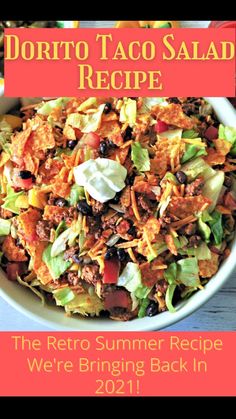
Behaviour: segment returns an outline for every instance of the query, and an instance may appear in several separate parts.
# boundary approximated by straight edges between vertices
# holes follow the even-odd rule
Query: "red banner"
[[[234,96],[235,90],[235,29],[86,29],[18,29],[5,29],[5,96],[12,96],[98,96],[103,95],[130,96]]]
[[[185,332],[123,333],[101,332],[80,333],[70,332],[66,333],[56,332],[1,332],[0,337],[0,369],[2,378],[0,382],[0,396],[11,396],[39,395],[66,396],[191,396],[236,396],[235,378],[236,374],[235,352],[236,338],[236,332],[205,332],[199,333]]]

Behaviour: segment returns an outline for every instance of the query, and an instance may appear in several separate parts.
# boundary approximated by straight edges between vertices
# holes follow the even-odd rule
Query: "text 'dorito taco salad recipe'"
[[[150,89],[150,95],[143,94],[140,83],[129,84],[128,96],[123,87],[110,92],[101,77],[98,96],[89,82],[85,92],[77,87],[78,94],[71,97],[72,76],[68,93],[63,83],[63,95],[46,95],[51,91],[46,83],[42,93],[29,81],[31,97],[7,97],[3,87],[12,77],[12,68],[6,62],[8,56],[7,30],[15,31],[20,40],[21,29],[28,31],[27,39],[37,30],[37,39],[44,39],[44,30],[57,31],[57,38],[70,29],[69,37],[91,41],[88,27],[97,32],[103,27],[116,37],[117,31],[129,31],[138,46],[140,32],[150,29],[150,46],[155,34],[175,37],[187,28],[196,29],[196,37],[210,26],[213,39],[204,46],[207,78],[210,68],[217,73],[218,47],[221,42],[225,72],[227,92],[235,90],[235,75],[232,70],[235,60],[235,43],[231,42],[235,21],[183,21],[45,21],[31,20],[13,21],[0,21],[0,298],[0,329],[3,333],[3,353],[12,355],[12,366],[3,366],[4,374],[18,362],[25,388],[18,391],[18,384],[0,391],[0,395],[43,395],[40,382],[49,376],[59,382],[48,395],[158,395],[156,377],[162,375],[166,384],[159,395],[202,395],[195,378],[208,385],[213,376],[214,363],[230,357],[230,339],[234,339],[236,303],[235,262],[236,253],[235,234],[236,208],[236,110],[234,98],[214,95],[214,86],[210,97],[204,83],[199,95],[190,89],[188,96],[165,95],[160,90]],[[203,59],[200,55],[202,38],[199,47],[187,43],[174,44],[178,51],[173,60],[184,67],[192,60],[203,78]],[[70,375],[79,381],[90,375],[88,386],[73,391],[70,385],[64,393],[58,388],[61,380],[69,381]],[[235,395],[230,381],[224,389],[220,384],[212,386],[212,391],[205,389],[205,395]],[[121,44],[116,50],[115,60],[121,60],[121,71],[135,70],[129,56],[123,68],[124,52]],[[165,77],[171,70],[171,63],[161,69],[165,93],[172,78]],[[182,390],[176,390],[170,383],[172,374],[182,381]],[[93,62],[93,72],[104,67],[104,57]],[[38,61],[38,66],[46,66],[47,44],[41,54],[45,62]],[[67,344],[71,334],[77,347],[71,350]],[[53,66],[60,71],[60,53]],[[16,92],[22,91],[23,85],[18,89],[19,72],[16,79]],[[32,46],[37,44],[36,35],[32,35]],[[36,330],[26,336],[21,330]],[[31,50],[30,43],[25,49],[25,57]],[[137,333],[158,330],[162,333]],[[15,65],[23,65],[21,56]],[[116,342],[120,341],[121,347],[112,346]],[[35,382],[32,388],[28,385],[34,378]],[[146,383],[151,379],[152,388]],[[102,341],[102,349],[97,349]]]

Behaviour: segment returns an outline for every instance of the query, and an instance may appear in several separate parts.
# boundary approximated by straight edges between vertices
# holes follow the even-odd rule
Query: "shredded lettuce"
[[[0,217],[0,236],[6,236],[10,234],[11,228],[11,220],[7,219],[1,219]]]
[[[165,242],[163,241],[161,242],[152,244],[152,246],[155,252],[159,253],[157,254],[159,255],[166,251],[168,248]],[[185,246],[187,245],[188,241],[186,237],[184,236],[179,236],[178,238],[174,238],[174,243],[177,249],[181,249]],[[153,254],[149,254],[147,258],[149,263],[157,257]]]
[[[145,298],[141,300],[141,302],[138,313],[138,318],[141,318],[145,317],[146,313],[146,310],[150,302],[151,301],[147,298]]]
[[[144,148],[142,148],[141,144],[137,142],[134,142],[131,147],[131,158],[134,164],[138,171],[142,172],[143,171],[149,171],[150,169],[150,161],[149,157],[148,150]]]
[[[216,172],[215,170],[211,168],[211,166],[206,163],[201,157],[197,157],[197,158],[186,163],[181,167],[181,171],[185,173],[187,177],[190,182],[194,180],[195,178],[199,176],[203,177],[204,181],[205,181],[214,175]]]
[[[24,191],[16,192],[13,191],[15,190],[8,185],[7,188],[7,194],[5,198],[2,200],[4,200],[4,204],[1,206],[2,208],[10,211],[16,214],[19,214],[20,212],[20,208],[16,206],[15,202],[18,197],[24,194]]]
[[[217,203],[221,193],[222,188],[224,183],[225,175],[223,171],[216,171],[216,172],[211,178],[207,179],[202,189],[202,194],[210,199],[211,199],[212,202],[208,208],[209,213],[211,213],[214,209]]]
[[[42,115],[49,115],[52,111],[54,109],[58,107],[63,107],[72,99],[68,98],[61,97],[47,102],[45,102],[36,112]]]
[[[85,133],[96,132],[99,127],[100,127],[101,121],[102,116],[105,105],[105,104],[99,106],[96,112],[89,114],[72,113],[68,115],[67,119],[66,124],[73,126],[72,127],[80,129],[81,132]]]
[[[124,123],[128,123],[130,127],[133,127],[136,122],[137,110],[137,105],[136,100],[134,100],[130,98],[124,98],[123,103],[120,110],[120,122]]]
[[[153,108],[152,107],[161,103],[164,101],[164,98],[147,97],[142,99],[142,105],[140,109],[138,109],[138,113],[140,114],[145,113],[151,112],[149,111]]]
[[[84,199],[85,196],[84,191],[84,187],[80,186],[75,183],[71,188],[70,195],[68,200],[70,205],[73,206],[75,206],[78,202],[80,199]]]
[[[43,294],[31,284],[28,283],[21,279],[19,275],[17,275],[17,280],[19,284],[24,286],[24,287],[28,288],[39,298],[40,298],[41,301],[44,306],[45,302],[45,299]]]
[[[203,222],[203,218],[201,214],[200,217],[198,219],[198,228],[202,238],[203,238],[206,243],[208,243],[210,240],[211,230],[210,228],[204,220]]]
[[[165,297],[165,302],[167,307],[169,311],[169,312],[174,313],[176,310],[173,305],[172,302],[173,296],[177,285],[173,283],[168,286]]]
[[[215,244],[217,245],[221,244],[224,234],[223,230],[222,221],[222,214],[217,211],[213,211],[215,212],[211,213],[212,220],[209,220],[208,223],[210,225],[211,231],[213,235]]]
[[[182,249],[178,252],[182,255],[195,256],[199,260],[210,260],[211,258],[211,254],[210,250],[205,242],[202,242],[198,247],[194,248],[195,247],[187,248],[184,250]]]
[[[85,292],[86,293],[78,294],[75,297],[75,298],[65,305],[65,311],[68,312],[77,313],[82,315],[85,316],[89,315],[94,316],[98,316],[100,312],[100,311],[104,310],[104,305],[102,300],[95,294],[91,295]]]
[[[184,130],[180,129],[171,129],[169,130],[168,130],[158,134],[158,137],[166,138],[171,140],[175,138],[177,139],[181,139],[182,137],[182,131]]]
[[[52,257],[51,254],[52,245],[51,244],[44,250],[43,254],[43,258],[42,258],[44,262],[47,266],[53,278],[53,279],[57,279],[71,266],[72,262],[68,261],[65,261],[63,257],[63,253],[60,254],[55,257]]]
[[[160,183],[161,187],[166,181],[170,181],[170,182],[175,185],[179,185],[179,181],[178,183],[176,176],[175,178],[175,175],[170,172],[166,172],[166,173],[162,179]]]
[[[190,286],[197,287],[200,285],[200,281],[198,273],[198,263],[196,257],[189,257],[191,258],[186,258],[170,264],[166,271],[165,269],[164,276],[169,284],[183,284],[186,286]]]
[[[205,149],[205,147],[199,147],[195,145],[191,144],[187,144],[186,146],[186,150],[181,160],[182,165],[183,164],[195,158],[199,157],[203,155],[207,155],[207,153]]]
[[[55,239],[57,239],[57,238],[66,228],[66,224],[64,220],[62,220],[57,227],[55,231]]]
[[[67,243],[68,241],[69,246],[72,246],[76,237],[80,234],[82,226],[82,216],[81,214],[77,221],[73,222],[73,223],[70,228],[68,228],[61,233],[56,239],[53,244],[51,250],[51,256],[52,258],[57,256],[63,252],[66,248]]]
[[[0,149],[1,149],[7,153],[9,155],[11,155],[11,143],[10,141],[12,133],[12,128],[10,124],[8,124],[8,122],[4,120],[4,117],[0,122]]]
[[[56,301],[56,304],[62,306],[64,306],[73,301],[76,296],[76,295],[69,287],[65,287],[65,288],[55,290],[54,292],[53,290],[53,295]]]
[[[146,297],[148,297],[147,296],[151,289],[143,285],[142,282],[141,272],[137,264],[136,263],[128,262],[118,279],[117,286],[122,286],[126,288],[129,292],[133,293],[136,298],[142,299]]]
[[[185,130],[182,134],[182,138],[193,139],[197,138],[199,135],[196,131],[192,130]]]

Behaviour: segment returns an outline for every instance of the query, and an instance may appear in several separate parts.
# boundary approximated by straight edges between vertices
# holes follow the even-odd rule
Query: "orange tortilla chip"
[[[203,156],[205,161],[211,166],[220,165],[225,163],[225,155],[222,154],[218,151],[212,148],[208,148],[207,151],[207,156]]]
[[[13,236],[8,235],[4,240],[2,247],[2,251],[9,261],[22,262],[27,261],[28,259],[23,248],[16,246],[15,241],[12,237]]]
[[[161,105],[157,105],[152,108],[152,113],[154,113],[158,119],[168,124],[173,125],[180,128],[186,129],[190,129],[194,127],[194,123],[192,119],[185,115],[182,109],[181,105],[172,103],[166,106]]]
[[[53,184],[52,185],[52,192],[57,195],[64,198],[68,197],[68,196],[70,193],[71,186],[66,182],[60,182],[60,180],[59,180]]]
[[[101,127],[95,132],[103,138],[108,137],[111,139],[115,136],[119,135],[121,131],[121,129],[118,122],[113,120],[111,121],[110,121],[102,123]]]
[[[18,228],[19,228],[18,232],[26,242],[36,241],[37,239],[36,229],[36,225],[39,220],[41,217],[41,215],[39,211],[33,208],[31,208],[26,211],[20,214],[17,218]]]
[[[163,279],[163,270],[152,269],[152,266],[154,269],[154,266],[147,262],[148,263],[143,263],[140,267],[142,277],[142,281],[143,285],[152,288],[159,280]],[[157,264],[160,264],[159,260],[158,262],[157,260]]]
[[[32,129],[33,128],[29,127],[28,128],[22,131],[15,134],[12,138],[12,149],[13,159],[14,157],[18,158],[23,156],[25,149],[27,143],[30,137]]]
[[[167,246],[169,250],[173,255],[177,256],[177,249],[174,242],[173,236],[171,234],[167,234],[166,236],[165,234],[165,241]]]
[[[219,263],[219,255],[213,252],[211,252],[211,259],[209,260],[202,260],[198,261],[199,271],[200,276],[204,278],[210,278],[217,272]]]
[[[129,147],[125,147],[127,148],[118,148],[110,158],[114,160],[117,160],[118,157],[119,163],[123,165],[128,155],[129,151]]]
[[[53,279],[45,263],[44,263],[42,259],[44,250],[48,246],[47,242],[38,241],[28,246],[28,251],[30,254],[32,258],[33,262],[33,269],[39,280],[45,285],[53,280]]]
[[[53,128],[48,124],[42,124],[33,132],[33,136],[31,144],[33,152],[41,151],[42,150],[46,151],[48,149],[54,148],[55,146],[55,141],[53,133]]]
[[[217,139],[213,141],[215,145],[215,149],[216,147],[217,152],[224,156],[226,156],[229,152],[232,146],[232,144],[230,142],[223,139]]]
[[[194,214],[199,212],[206,208],[211,204],[211,200],[206,197],[202,195],[197,195],[199,196],[195,196],[179,197],[173,196],[168,207],[168,212],[181,219],[183,219]]]
[[[113,121],[117,121],[118,119],[118,115],[114,112],[112,111],[107,114],[103,114],[102,117],[102,123]]]
[[[131,194],[131,188],[130,186],[126,186],[124,190],[122,192],[120,200],[121,204],[121,206],[125,207],[126,208],[130,206],[131,204],[131,197],[130,192]]]
[[[158,235],[160,231],[160,223],[154,216],[150,216],[145,224],[145,226],[144,227],[150,241],[151,243],[154,239],[155,240],[156,235]]]

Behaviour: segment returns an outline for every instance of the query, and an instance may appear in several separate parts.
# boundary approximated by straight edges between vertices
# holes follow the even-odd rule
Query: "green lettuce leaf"
[[[142,299],[146,297],[148,297],[147,296],[151,289],[143,285],[142,282],[141,272],[137,264],[136,263],[128,262],[118,279],[117,286],[122,286],[126,288],[130,293],[133,293],[136,298]]]
[[[211,168],[211,166],[206,163],[201,157],[197,157],[197,158],[190,161],[186,163],[181,167],[181,171],[185,173],[187,177],[189,182],[193,181],[196,177],[200,176],[204,178],[204,182],[205,181],[210,178],[217,173],[216,172],[215,170]]]
[[[165,299],[166,305],[168,309],[171,313],[173,313],[177,310],[173,307],[172,301],[174,293],[175,290],[177,285],[173,283],[169,285],[166,292]]]
[[[70,98],[61,97],[54,100],[49,101],[44,103],[44,105],[40,107],[36,112],[42,115],[49,115],[52,111],[54,109],[58,107],[63,107],[72,99]]]
[[[31,284],[30,284],[27,282],[21,279],[19,275],[17,275],[17,280],[19,284],[29,289],[39,298],[40,298],[41,301],[44,306],[45,303],[45,299],[43,294],[36,288]]]
[[[123,103],[120,110],[120,122],[124,123],[128,123],[130,127],[133,127],[136,122],[137,110],[137,104],[136,100],[130,99],[132,98],[128,98],[123,100]]]
[[[192,257],[188,258],[182,259],[169,265],[169,267],[165,271],[164,276],[170,285],[173,284],[183,284],[186,286],[191,286],[195,287],[200,285],[199,275],[198,274],[198,265],[197,258],[195,257]]]
[[[72,127],[80,129],[81,132],[85,133],[96,132],[99,127],[100,127],[101,121],[102,116],[105,105],[105,104],[99,106],[96,112],[89,114],[72,113],[68,115],[67,119],[66,124],[73,126]]]
[[[223,228],[222,223],[222,214],[217,211],[213,211],[215,212],[211,213],[212,220],[209,220],[208,223],[210,225],[211,231],[214,237],[214,241],[216,245],[222,244],[221,243],[224,236]]]
[[[202,194],[208,198],[211,199],[212,202],[208,208],[208,212],[211,213],[214,209],[217,203],[222,190],[223,185],[224,183],[225,175],[223,171],[216,171],[216,172],[211,178],[207,179],[202,189]]]
[[[192,144],[187,144],[186,146],[186,150],[181,160],[182,165],[183,164],[186,163],[186,162],[203,155],[207,155],[207,153],[204,147],[198,147]]]
[[[145,317],[146,313],[146,310],[150,302],[151,301],[147,298],[145,298],[141,300],[141,302],[138,313],[138,318],[141,318]]]
[[[68,312],[76,313],[80,314],[84,316],[90,315],[91,316],[98,316],[100,312],[100,311],[104,310],[104,305],[102,300],[95,294],[91,295],[87,293],[83,293],[81,294],[77,294],[74,299],[69,302],[69,303],[65,305],[65,311]]]
[[[65,255],[62,253],[55,257],[52,257],[51,254],[52,245],[51,244],[44,250],[43,255],[43,260],[44,262],[47,266],[53,278],[53,279],[57,279],[70,267],[72,263],[69,261],[65,261],[63,257]]]
[[[182,138],[193,139],[197,138],[199,135],[196,131],[192,130],[185,130],[182,134]]]
[[[198,219],[198,228],[202,238],[208,243],[210,240],[211,230],[207,223],[203,221],[202,217],[201,215]]]
[[[7,219],[1,219],[0,217],[0,236],[6,236],[10,234],[11,228],[11,220]]]
[[[53,290],[53,294],[55,298],[56,302],[57,305],[64,306],[73,301],[76,296],[76,295],[69,287],[65,287],[65,288],[55,290],[54,292]]]
[[[15,190],[8,185],[7,188],[7,195],[4,199],[4,203],[1,207],[4,209],[8,210],[16,214],[19,214],[20,212],[20,208],[15,205],[15,202],[18,197],[24,194],[24,191],[16,192],[13,191]]]
[[[71,188],[70,195],[68,200],[70,205],[73,206],[75,206],[78,202],[80,199],[84,199],[85,197],[84,191],[84,187],[80,186],[75,183]]]
[[[184,251],[183,249],[178,252],[182,255],[195,256],[199,260],[210,260],[211,258],[211,254],[210,250],[205,242],[202,242],[197,248],[191,247],[193,248],[186,248]]]
[[[131,147],[131,158],[134,164],[138,171],[142,172],[143,171],[149,171],[150,169],[150,161],[148,151],[147,149],[142,148],[141,144],[137,142],[134,142]]]

